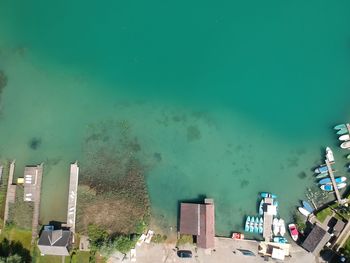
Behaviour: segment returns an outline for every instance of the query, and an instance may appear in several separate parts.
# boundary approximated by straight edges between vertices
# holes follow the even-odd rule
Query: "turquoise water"
[[[93,127],[108,123],[106,129],[116,123],[127,123],[129,136],[137,139],[142,148],[138,156],[149,168],[146,175],[154,214],[160,219],[164,227],[175,225],[178,201],[192,199],[205,195],[215,198],[217,233],[224,234],[240,229],[245,215],[255,215],[257,191],[272,191],[279,195],[281,216],[288,218],[307,187],[314,185],[311,168],[322,159],[322,149],[327,145],[335,147],[337,160],[344,162],[345,151],[340,151],[331,126],[350,119],[347,96],[350,83],[350,17],[348,13],[350,3],[346,1],[255,1],[178,1],[124,2],[60,1],[56,4],[45,1],[4,1],[0,1],[0,68],[4,70],[10,80],[1,97],[0,148],[1,158],[15,158],[18,164],[16,174],[21,175],[25,163],[46,162],[41,215],[41,221],[64,220],[66,212],[69,162],[79,159],[84,167],[84,141]],[[36,150],[29,147],[30,141],[37,137],[40,142]],[[111,139],[117,145],[120,138],[117,132]]]

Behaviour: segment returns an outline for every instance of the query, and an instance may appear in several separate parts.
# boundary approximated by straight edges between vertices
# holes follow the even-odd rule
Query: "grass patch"
[[[316,214],[316,218],[322,223],[323,223],[327,216],[331,216],[333,213],[332,209],[329,207],[326,208],[320,211]]]
[[[186,244],[192,244],[193,242],[193,236],[191,235],[180,235],[180,237],[177,241],[176,246],[178,246]]]

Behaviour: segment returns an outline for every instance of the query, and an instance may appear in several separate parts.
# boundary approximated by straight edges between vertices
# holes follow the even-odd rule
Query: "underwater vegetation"
[[[42,143],[42,139],[37,137],[32,137],[34,138],[31,138],[28,144],[30,148],[30,149],[35,150],[36,150],[40,147]]]

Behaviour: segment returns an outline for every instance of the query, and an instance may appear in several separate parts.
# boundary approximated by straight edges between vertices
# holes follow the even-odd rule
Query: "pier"
[[[9,204],[15,202],[15,194],[16,186],[12,184],[13,182],[13,177],[15,166],[15,161],[12,161],[10,165],[9,173],[7,190],[6,197],[5,205],[4,218],[4,226],[5,226],[8,219],[9,209]]]
[[[327,158],[325,161],[325,162],[327,166],[328,169],[328,173],[332,183],[335,195],[337,200],[339,204],[343,204],[345,200],[342,199],[338,189],[337,186],[337,185],[335,181],[333,171],[331,165],[331,164],[328,160]]]
[[[263,232],[263,237],[267,243],[268,242],[271,240],[272,236],[272,227],[274,211],[271,211],[273,206],[273,199],[271,198],[265,198],[264,201],[264,213]]]
[[[73,164],[71,164],[70,169],[70,174],[69,191],[68,203],[67,220],[67,224],[65,224],[69,227],[73,234],[75,233],[76,210],[77,196],[78,181],[79,173],[79,167],[77,161]],[[74,234],[73,236],[73,243],[74,241]]]

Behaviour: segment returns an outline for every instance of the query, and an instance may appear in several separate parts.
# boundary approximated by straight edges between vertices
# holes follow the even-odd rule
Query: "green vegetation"
[[[322,224],[324,221],[327,217],[327,216],[331,216],[333,213],[332,209],[329,207],[326,208],[320,211],[316,214],[316,217]]]
[[[193,242],[193,236],[191,235],[180,235],[180,237],[177,241],[177,242],[176,246],[184,245],[185,244],[189,244],[187,243],[192,244]]]
[[[348,257],[350,257],[350,238],[349,238],[344,245],[342,249],[342,253],[343,253]]]
[[[298,213],[296,213],[293,215],[294,221],[297,227],[299,232],[303,233],[306,226],[305,221]]]
[[[156,234],[152,237],[152,240],[150,240],[154,243],[162,243],[166,241],[167,237],[166,235]]]
[[[10,162],[1,160],[1,163],[3,166],[2,181],[0,187],[0,228],[3,228],[3,219],[5,208],[6,195],[7,191],[7,186],[9,171],[9,163]]]
[[[16,241],[10,241],[6,238],[1,241],[0,246],[0,262],[13,263],[31,262],[31,257],[30,252],[28,249],[24,248],[22,244],[20,242]]]

